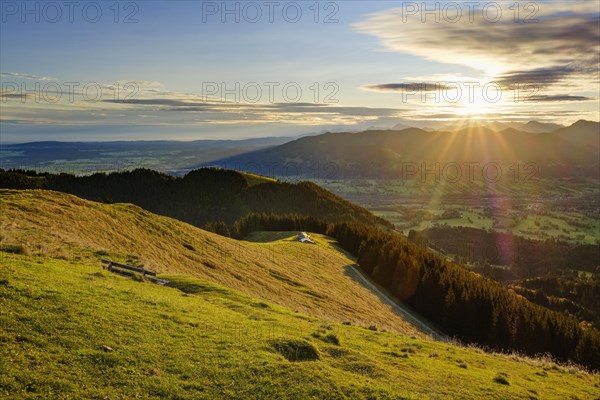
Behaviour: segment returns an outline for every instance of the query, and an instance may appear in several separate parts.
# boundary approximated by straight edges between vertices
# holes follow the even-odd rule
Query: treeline
[[[566,297],[559,297],[547,294],[541,290],[535,289],[531,289],[515,284],[508,287],[531,302],[559,312],[566,312],[574,316],[580,321],[589,323],[598,328],[600,320],[598,316],[599,314],[596,305],[596,310],[592,310],[591,308],[587,308],[580,304]],[[597,298],[591,301],[597,305],[600,300],[600,293],[596,293]],[[592,284],[587,288],[592,289]],[[595,285],[597,289],[597,282],[595,284]]]
[[[474,343],[493,349],[503,351],[515,350],[530,355],[549,353],[561,361],[572,360],[596,370],[600,369],[600,334],[595,328],[580,326],[577,320],[571,316],[553,311],[532,303],[496,282],[473,273],[462,267],[437,256],[397,234],[361,224],[344,222],[332,223],[291,215],[252,214],[235,223],[231,230],[242,237],[254,230],[303,230],[326,234],[336,238],[343,248],[357,256],[358,263],[363,270],[395,296],[409,305],[420,314],[438,325],[448,334],[456,337],[463,342]]]
[[[548,298],[549,307],[555,309],[569,312],[582,320],[593,322],[597,327],[600,326],[600,271],[597,272],[591,276],[579,276],[575,277],[566,275],[556,276],[547,276],[521,280],[514,285],[521,287],[523,291],[533,292],[535,296],[532,301],[545,306],[546,301],[543,298]],[[530,296],[523,294],[525,296],[530,299]],[[560,299],[556,301],[552,301],[552,299]]]
[[[327,232],[328,224],[325,219],[319,219],[314,217],[294,214],[280,215],[265,213],[251,213],[237,220],[232,226],[228,226],[225,222],[221,220],[206,224],[202,229],[236,239],[244,239],[249,233],[257,231],[307,231],[324,234]]]
[[[131,171],[106,174],[98,173],[87,176],[76,176],[69,174],[40,174],[33,171],[11,170],[0,170],[0,187],[14,189],[43,189],[60,191],[90,200],[102,202],[122,202],[135,204],[149,211],[178,219],[199,227],[222,220],[229,227],[236,221],[250,213],[259,212],[278,214],[294,214],[308,216],[335,221],[354,221],[372,225],[393,227],[388,221],[375,216],[365,209],[353,204],[310,182],[290,183],[266,181],[251,185],[243,174],[235,171],[212,168],[203,168],[189,172],[182,179],[147,169],[138,169]]]
[[[433,247],[457,256],[460,261],[475,263],[511,266],[511,271],[519,277],[533,277],[558,272],[565,269],[575,269],[584,271],[593,272],[600,263],[600,246],[591,244],[574,244],[552,239],[544,240],[534,240],[510,234],[469,227],[452,227],[445,225],[428,228],[415,235],[415,241],[427,242]]]
[[[246,216],[237,221],[232,228],[232,237],[239,239],[246,237],[250,233],[256,231],[309,231],[315,233],[327,234],[328,224],[326,220],[316,218],[311,216],[291,215],[277,215],[262,213],[254,213]]]

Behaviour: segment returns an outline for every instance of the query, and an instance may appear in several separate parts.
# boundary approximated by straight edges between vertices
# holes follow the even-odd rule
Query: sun
[[[472,99],[466,99],[458,103],[455,113],[460,116],[478,116],[490,113],[497,104],[489,102],[482,98],[476,98]]]

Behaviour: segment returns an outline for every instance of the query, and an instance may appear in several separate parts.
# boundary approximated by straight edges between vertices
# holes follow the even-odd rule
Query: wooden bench
[[[170,281],[162,279],[156,277],[156,272],[154,271],[148,270],[142,267],[134,266],[113,261],[105,259],[102,259],[103,268],[109,271],[120,275],[127,276],[133,276],[135,272],[140,273],[144,277],[152,282],[164,285],[168,284]]]

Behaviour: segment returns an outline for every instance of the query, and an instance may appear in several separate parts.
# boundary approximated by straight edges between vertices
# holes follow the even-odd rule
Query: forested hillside
[[[600,264],[600,246],[593,244],[575,244],[553,239],[549,239],[544,241],[531,239],[509,233],[468,227],[452,227],[445,225],[437,225],[421,231],[420,235],[434,247],[456,256],[468,262],[512,266],[511,270],[519,277],[534,277],[554,272],[573,269],[590,272],[594,272]]]
[[[385,226],[391,226],[386,220],[374,216],[364,208],[355,205],[310,182],[290,183],[266,180],[259,182],[240,172],[209,168],[204,168],[192,171],[180,178],[145,169],[107,174],[99,173],[88,176],[76,176],[68,174],[40,174],[30,171],[8,171],[0,170],[0,187],[11,189],[41,189],[54,190],[75,195],[86,199],[108,203],[119,202],[135,204],[149,211],[178,219],[199,227],[215,221],[222,221],[230,225],[250,212],[288,213],[308,215],[333,221],[354,221]]]
[[[409,238],[414,242],[434,248],[463,263],[468,264],[469,269],[502,282],[532,302],[557,311],[569,313],[581,320],[600,327],[600,246],[592,244],[572,243],[553,239],[541,240],[530,239],[508,233],[467,227],[452,227],[445,225],[435,225],[420,232],[410,231]]]
[[[350,224],[338,224],[333,234],[343,246],[358,256],[358,263],[377,281],[424,316],[440,325],[445,331],[465,341],[478,343],[493,348],[503,350],[513,349],[529,354],[549,353],[561,360],[573,360],[596,369],[600,368],[600,333],[593,328],[580,325],[577,319],[567,314],[558,313],[534,304],[505,288],[499,283],[471,272],[466,269],[413,244],[406,239],[365,226]]]

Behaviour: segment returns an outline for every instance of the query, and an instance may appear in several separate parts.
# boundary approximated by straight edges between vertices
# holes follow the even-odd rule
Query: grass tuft
[[[340,344],[340,341],[338,336],[334,333],[324,334],[319,333],[321,332],[316,332],[311,334],[311,336],[320,340],[327,343],[333,344],[337,346],[341,345]]]
[[[501,372],[497,374],[493,379],[494,382],[504,385],[510,385],[507,374]]]
[[[191,251],[196,251],[195,247],[188,243],[183,243],[183,247]]]
[[[27,250],[24,246],[20,245],[16,245],[0,244],[0,251],[7,253],[25,255],[27,254]]]
[[[277,339],[270,342],[271,346],[286,359],[293,362],[300,361],[315,361],[320,359],[320,354],[317,348],[307,341],[306,340],[290,339]]]
[[[401,352],[409,354],[415,354],[416,352],[416,347],[412,345],[410,345],[403,347],[401,350]]]

